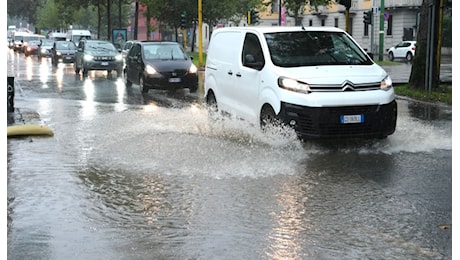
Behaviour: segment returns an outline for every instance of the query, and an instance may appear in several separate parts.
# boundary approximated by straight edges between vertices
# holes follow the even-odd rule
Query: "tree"
[[[286,10],[289,16],[293,17],[295,21],[295,26],[301,25],[301,23],[303,19],[304,10],[307,5],[311,7],[313,9],[318,10],[318,6],[328,6],[335,2],[334,0],[284,0],[282,3],[285,8],[286,6]]]
[[[53,0],[48,0],[44,6],[38,8],[36,12],[37,12],[37,19],[35,27],[39,29],[48,29],[54,31],[59,30],[66,27],[63,22],[63,18],[62,7]]]
[[[422,89],[435,88],[439,86],[439,72],[437,68],[437,58],[440,54],[436,44],[440,40],[439,35],[439,18],[441,1],[435,0],[423,0],[420,12],[420,18],[419,29],[417,35],[417,45],[416,54],[413,60],[411,72],[409,80],[409,84],[411,88]]]
[[[7,14],[11,16],[12,17],[19,17],[25,19],[28,23],[33,24],[35,24],[37,16],[36,15],[37,10],[43,6],[46,2],[46,0],[22,0],[21,3],[16,2],[18,1],[13,0],[7,0]]]

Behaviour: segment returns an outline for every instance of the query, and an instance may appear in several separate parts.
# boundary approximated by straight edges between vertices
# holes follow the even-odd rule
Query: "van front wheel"
[[[268,105],[267,105],[263,107],[260,116],[260,126],[263,131],[266,131],[271,128],[279,126],[281,123],[280,119],[276,115],[272,107]]]

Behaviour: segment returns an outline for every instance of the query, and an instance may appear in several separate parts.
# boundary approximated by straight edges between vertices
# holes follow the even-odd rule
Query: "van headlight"
[[[150,75],[153,75],[157,73],[157,71],[150,65],[146,65],[145,70],[146,73]]]
[[[311,92],[310,86],[306,83],[301,82],[294,79],[289,78],[285,77],[279,77],[278,79],[278,83],[279,87],[290,91],[298,92],[307,94]]]
[[[189,69],[189,73],[193,74],[197,73],[198,70],[197,67],[193,64],[192,63]]]
[[[384,90],[388,90],[392,88],[392,81],[390,76],[389,75],[387,76],[381,81],[380,88]]]

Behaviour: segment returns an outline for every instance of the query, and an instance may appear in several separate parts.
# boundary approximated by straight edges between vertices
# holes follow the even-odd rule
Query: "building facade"
[[[385,10],[383,10],[384,20],[384,29],[383,33],[384,53],[390,48],[403,40],[416,40],[419,22],[420,10],[423,0],[384,0]],[[380,8],[381,0],[352,0],[349,15],[349,26],[348,31],[359,44],[367,51],[378,55],[379,49],[379,41],[380,15],[381,13]],[[302,26],[332,26],[346,30],[346,21],[345,6],[334,4],[330,6],[321,6],[316,10],[307,6],[304,11],[302,22]],[[270,8],[265,12],[261,13],[261,19],[259,25],[266,26],[278,26],[280,21],[284,25],[288,26],[296,24],[292,17],[286,17],[281,9],[281,20],[279,13],[279,0],[273,0]],[[365,11],[372,11],[373,24],[368,24],[363,23]]]

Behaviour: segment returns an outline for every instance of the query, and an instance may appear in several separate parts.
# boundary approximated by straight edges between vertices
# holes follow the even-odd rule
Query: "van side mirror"
[[[244,57],[243,64],[244,66],[255,69],[260,71],[263,68],[264,64],[262,61],[257,61],[254,56],[255,55],[250,54],[246,54]]]

